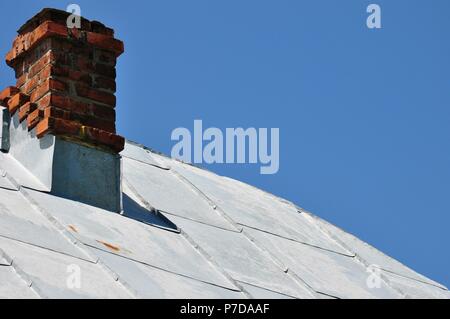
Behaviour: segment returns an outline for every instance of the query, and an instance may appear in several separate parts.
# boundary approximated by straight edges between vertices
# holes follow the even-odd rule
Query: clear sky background
[[[282,1],[243,0],[86,1],[77,0],[85,17],[102,21],[116,30],[116,36],[125,42],[126,50],[118,65],[118,128],[120,134],[169,155],[173,144],[170,138],[172,130],[178,127],[193,128],[194,119],[202,119],[205,127],[280,127],[280,170],[277,175],[261,176],[258,165],[216,165],[207,167],[220,174],[242,180],[290,200],[352,233],[429,277],[450,287],[450,0],[398,0],[392,1],[334,0]],[[44,7],[66,8],[70,1],[42,1],[17,0],[1,2],[0,52],[6,54],[19,26]],[[382,7],[382,30],[369,30],[366,26],[366,6],[375,2]],[[0,87],[13,84],[13,72],[3,62],[0,66]]]

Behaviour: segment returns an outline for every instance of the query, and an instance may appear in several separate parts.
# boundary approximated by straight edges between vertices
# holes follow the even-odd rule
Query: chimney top
[[[17,82],[15,88],[9,88],[0,95],[2,104],[6,106],[12,116],[18,111],[20,121],[27,121],[29,131],[36,129],[38,139],[50,133],[79,143],[117,153],[124,149],[124,139],[116,134],[115,117],[116,93],[116,60],[124,51],[123,42],[114,38],[114,31],[101,23],[81,18],[81,28],[68,28],[67,20],[71,13],[54,9],[44,9],[24,24],[20,29],[11,49],[6,56],[6,63],[15,70]]]
[[[51,8],[43,8],[40,12],[30,19],[23,25],[19,29],[17,32],[19,34],[23,34],[31,31],[46,21],[52,21],[62,25],[66,25],[67,19],[71,14],[71,13],[62,10]],[[114,36],[114,30],[97,21],[90,21],[80,16],[81,22],[81,30],[88,31]]]

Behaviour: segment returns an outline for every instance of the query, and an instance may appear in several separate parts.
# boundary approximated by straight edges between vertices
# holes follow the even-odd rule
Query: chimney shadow
[[[123,192],[123,216],[146,224],[163,229],[170,231],[180,233],[179,229],[176,224],[175,224],[166,217],[158,210],[149,210],[142,206],[127,195]]]

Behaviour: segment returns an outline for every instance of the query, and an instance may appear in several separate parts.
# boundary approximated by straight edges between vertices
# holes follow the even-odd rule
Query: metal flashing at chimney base
[[[75,143],[50,134],[40,139],[36,137],[35,129],[29,132],[25,122],[20,123],[17,114],[11,118],[10,131],[10,145],[9,154],[21,163],[29,172],[35,176],[43,186],[42,190],[50,192],[54,195],[78,201],[114,212],[121,212],[121,160],[120,155]]]

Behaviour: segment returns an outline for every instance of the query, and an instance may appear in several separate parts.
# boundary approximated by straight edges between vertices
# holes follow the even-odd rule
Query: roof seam
[[[252,297],[249,292],[246,291],[244,287],[243,287],[236,281],[219,265],[214,261],[212,257],[195,242],[187,233],[180,229],[180,233],[194,249],[202,255],[213,267],[215,269],[220,273],[232,283],[241,290],[248,299]],[[124,176],[124,181],[126,182],[130,189],[139,199],[143,204],[152,208],[155,209],[148,201],[143,198],[140,194],[128,181]],[[151,266],[159,269],[159,267]],[[195,279],[188,276],[185,277]],[[177,275],[185,276],[181,274]],[[172,172],[174,171],[170,170]],[[208,283],[211,284],[213,283]]]
[[[185,177],[179,173],[176,169],[171,168],[170,172],[182,182],[188,186],[189,186],[192,191],[193,191],[207,202],[212,209],[219,215],[231,224],[234,228],[240,232],[242,232],[243,229],[232,218],[228,216],[225,211],[221,208],[211,199],[197,187],[190,181]]]
[[[223,268],[217,263],[213,257],[206,252],[200,245],[196,243],[194,239],[188,235],[185,231],[181,229],[181,234],[193,247],[196,250],[215,268],[232,283],[241,290],[242,293],[249,299],[254,299],[252,295],[236,280]]]
[[[26,272],[25,272],[17,265],[16,264],[13,258],[8,255],[0,248],[0,257],[2,257],[11,265],[7,266],[11,268],[19,279],[24,282],[29,289],[39,298],[43,299],[46,298],[45,294],[40,291],[40,289],[34,285],[34,283]]]
[[[34,210],[38,212],[52,224],[63,238],[68,241],[87,256],[88,256],[96,260],[96,264],[109,276],[116,282],[120,284],[129,295],[135,297],[135,294],[122,283],[122,281],[119,281],[119,276],[113,272],[102,262],[98,256],[93,256],[88,250],[83,248],[79,243],[80,243],[71,233],[67,231],[63,225],[55,218],[37,203],[28,193],[23,187],[19,187],[18,191],[26,200],[31,206]],[[17,184],[13,178],[8,175],[8,178],[13,181]]]
[[[315,227],[316,227],[326,234],[337,243],[345,249],[351,252],[352,251],[350,247],[334,236],[328,231],[313,221],[312,218],[317,218],[317,217],[309,212],[306,211],[300,208],[299,208],[301,213],[303,213],[309,218],[311,223],[315,225]],[[402,290],[395,287],[392,284],[388,278],[382,274],[380,274],[380,279],[390,288],[402,297],[407,298],[408,297],[407,293]],[[369,263],[359,255],[355,253],[354,252],[355,255],[354,260],[361,265],[367,270],[370,265],[370,263]]]
[[[278,294],[292,298],[296,299],[300,299],[296,297],[282,292],[277,291],[256,285],[252,283],[249,283],[245,281],[241,280],[236,280],[240,283],[241,283],[254,287],[270,292]]]
[[[159,210],[150,204],[135,188],[128,180],[124,175],[122,178],[122,182],[126,184],[126,185],[129,189],[141,202],[144,206],[149,212],[149,213],[156,212],[161,212],[163,211]],[[180,232],[178,226],[168,219],[162,214],[160,214],[162,218],[162,219],[167,220],[167,222],[174,225],[177,229],[172,229],[147,222],[138,220],[147,225],[160,229],[171,232],[178,233]],[[120,214],[123,215],[123,212]]]
[[[448,287],[443,287],[432,284],[427,282],[410,277],[393,271],[388,269],[386,269],[380,266],[381,267],[376,267],[383,271],[389,273],[393,274],[406,279],[422,283],[430,286],[435,287],[444,291],[450,291],[446,288]]]
[[[166,211],[160,210],[162,213],[173,216],[190,221],[196,223],[211,227],[226,231],[228,231],[234,233],[242,233],[242,231],[228,229],[223,227],[221,227],[214,225],[209,224],[205,222],[200,221],[183,216],[179,215],[175,213],[168,212]]]
[[[96,264],[96,262],[86,259],[81,258],[70,254],[59,251],[38,245],[25,241],[20,240],[16,238],[14,238],[0,234],[0,238],[8,239],[9,240],[19,243],[48,251],[53,253],[62,255],[80,260],[94,264]]]
[[[302,242],[298,240],[291,238],[290,238],[274,233],[261,229],[251,226],[244,224],[238,224],[245,227],[268,234],[274,236],[303,245],[321,250],[322,250],[333,253],[343,256],[351,258],[355,257],[355,253],[350,255],[342,253],[329,249],[315,245],[306,242]]]
[[[265,255],[278,267],[285,273],[290,276],[294,283],[305,289],[314,297],[316,296],[316,291],[314,290],[301,279],[301,283],[300,283],[288,273],[288,268],[274,256],[266,249],[257,245],[253,239],[242,229],[241,234],[253,245]],[[239,225],[221,208],[211,199],[191,182],[186,178],[172,168],[170,171],[182,181],[190,186],[203,198],[211,205],[215,207],[217,211],[220,211],[222,215],[234,225]]]
[[[129,156],[124,155],[120,155],[124,158],[128,158],[127,159],[135,161],[140,163],[143,164],[153,167],[163,170],[168,171],[170,171],[170,168],[163,167],[159,165],[156,165],[145,162]]]
[[[121,255],[93,246],[89,244],[85,244],[92,249],[101,251],[127,260],[144,266],[164,272],[177,276],[189,279],[195,281],[203,283],[209,285],[236,292],[243,292],[239,290],[234,290],[227,287],[203,280],[202,280],[186,275],[172,271],[153,265],[149,264],[145,262],[141,261]]]

